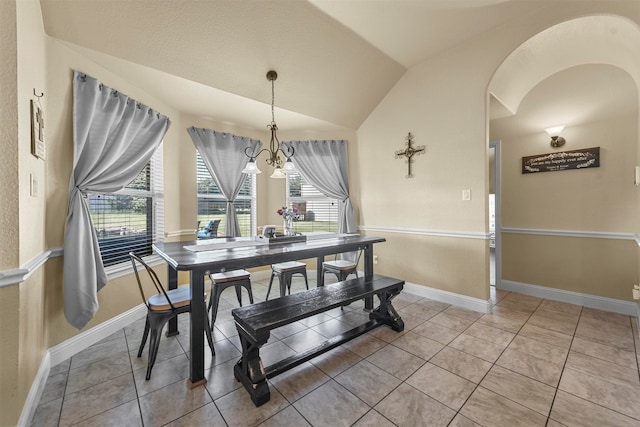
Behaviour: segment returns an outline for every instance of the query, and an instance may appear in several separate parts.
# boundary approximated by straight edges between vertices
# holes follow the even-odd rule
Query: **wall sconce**
[[[565,127],[564,125],[560,125],[545,129],[551,138],[550,145],[555,148],[561,147],[566,142],[564,138],[559,135]]]

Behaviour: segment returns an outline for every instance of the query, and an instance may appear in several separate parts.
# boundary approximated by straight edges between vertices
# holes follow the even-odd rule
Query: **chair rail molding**
[[[424,229],[416,229],[392,227],[368,226],[358,226],[357,230],[390,233],[433,236],[475,239],[488,240],[490,239],[491,233],[485,232],[459,231]]]
[[[500,228],[501,233],[521,234],[540,235],[566,237],[595,238],[626,240],[635,240],[640,246],[640,235],[632,233],[610,232],[583,231],[577,230],[536,229],[505,227]]]

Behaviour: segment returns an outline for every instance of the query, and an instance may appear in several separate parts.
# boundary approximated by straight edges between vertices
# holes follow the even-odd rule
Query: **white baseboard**
[[[51,364],[49,351],[46,351],[42,360],[40,366],[32,384],[17,425],[20,427],[25,427],[30,426],[34,415],[39,403],[51,368]]]
[[[500,284],[496,286],[499,289],[516,292],[541,298],[549,299],[583,306],[632,316],[639,316],[639,309],[637,304],[633,302],[605,297],[558,289],[536,285],[506,280],[502,280]]]
[[[71,338],[49,349],[51,363],[52,367],[92,345],[107,337],[144,316],[147,308],[142,302],[141,304],[125,312]]]
[[[407,282],[405,282],[404,290],[411,294],[450,304],[459,307],[483,313],[491,313],[491,301],[467,296],[447,291]]]
[[[144,316],[147,309],[143,303],[86,331],[82,332],[75,336],[49,349],[45,353],[35,378],[32,384],[18,423],[20,427],[30,425],[38,405],[51,368],[52,367],[105,338]]]

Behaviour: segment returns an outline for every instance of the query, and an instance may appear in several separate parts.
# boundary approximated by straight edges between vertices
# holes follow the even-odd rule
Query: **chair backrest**
[[[334,259],[337,260],[343,260],[351,262],[357,266],[361,257],[363,250],[361,249],[356,252],[355,251],[336,254]]]
[[[221,221],[220,219],[215,219],[217,220],[211,220],[203,230],[211,236],[216,236],[217,234],[218,228]]]
[[[129,253],[138,286],[144,303],[149,309],[148,299],[145,295],[137,265],[137,263],[141,264],[145,269],[149,275],[150,278],[156,289],[157,293],[162,293],[166,299],[172,309],[176,309],[175,308],[168,295],[165,289],[154,270],[149,266],[139,257],[132,252]]]

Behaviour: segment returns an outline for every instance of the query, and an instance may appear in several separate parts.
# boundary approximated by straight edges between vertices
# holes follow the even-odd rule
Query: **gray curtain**
[[[187,129],[196,148],[200,154],[208,170],[227,201],[226,212],[226,224],[225,235],[235,237],[241,236],[234,202],[244,182],[246,174],[241,173],[250,159],[244,154],[247,147],[251,147],[250,152],[257,152],[261,145],[260,141],[227,133],[223,133],[208,129],[191,127]]]
[[[69,203],[64,242],[64,301],[65,315],[69,323],[79,329],[85,326],[93,317],[98,308],[97,293],[107,282],[96,233],[90,214],[87,193],[102,193],[120,190],[130,183],[146,165],[161,142],[170,124],[170,120],[142,104],[102,84],[94,78],[74,70],[73,85],[73,118],[74,166],[69,183]]]
[[[303,178],[326,196],[340,201],[339,210],[339,233],[353,233],[356,229],[353,207],[349,198],[347,142],[343,140],[323,140],[319,141],[290,141],[282,144],[287,147],[293,147],[295,152],[291,159]]]

